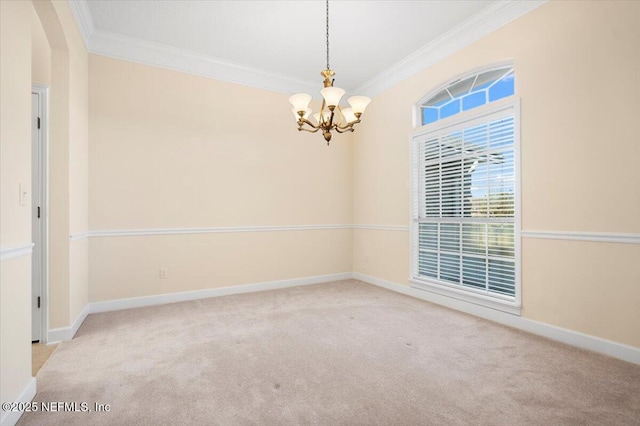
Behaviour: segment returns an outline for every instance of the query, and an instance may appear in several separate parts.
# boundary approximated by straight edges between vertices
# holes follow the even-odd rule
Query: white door
[[[39,93],[32,93],[32,240],[35,244],[33,249],[32,262],[32,342],[41,341],[42,309],[42,265],[42,243],[43,239],[41,233],[40,218],[42,215],[40,202],[42,191],[40,187],[42,170],[43,170],[41,140],[41,121],[39,116],[41,109],[41,101]]]

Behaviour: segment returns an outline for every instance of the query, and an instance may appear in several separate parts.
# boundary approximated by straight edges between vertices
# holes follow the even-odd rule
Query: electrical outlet
[[[162,266],[159,270],[159,275],[160,279],[167,279],[168,275],[168,271],[167,268],[163,267]]]

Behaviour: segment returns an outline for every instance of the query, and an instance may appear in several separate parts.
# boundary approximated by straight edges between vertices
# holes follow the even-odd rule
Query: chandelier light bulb
[[[371,101],[371,99],[365,96],[353,96],[347,99],[350,105],[354,114],[357,116],[361,115],[365,110],[368,105]]]
[[[356,121],[357,119],[352,109],[353,108],[342,108],[341,111],[343,116],[345,120],[345,124],[347,124]]]
[[[324,99],[327,106],[331,109],[335,108],[339,103],[342,97],[346,93],[343,89],[336,87],[325,87],[320,91]]]
[[[301,94],[296,94],[289,97],[289,101],[293,106],[296,112],[301,111],[307,111],[310,102],[313,96],[303,93],[299,93]]]
[[[296,109],[294,106],[291,110],[291,111],[293,114],[296,121],[300,118],[300,116],[296,110]],[[307,108],[302,118],[305,119],[307,119],[310,115],[312,111],[311,108]]]

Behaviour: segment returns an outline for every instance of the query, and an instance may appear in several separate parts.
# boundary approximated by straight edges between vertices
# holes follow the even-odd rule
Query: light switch
[[[20,182],[19,187],[19,205],[22,206],[27,206],[27,203],[28,193],[26,185]]]

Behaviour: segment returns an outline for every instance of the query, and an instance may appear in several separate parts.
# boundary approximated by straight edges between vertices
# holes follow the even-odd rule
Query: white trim
[[[47,344],[53,344],[73,339],[78,330],[86,318],[90,314],[166,304],[215,297],[285,288],[351,279],[352,272],[332,274],[249,284],[241,284],[232,286],[200,290],[120,299],[88,303],[79,315],[72,326],[48,330]]]
[[[75,241],[85,239],[89,237],[90,233],[89,231],[80,233],[76,234],[73,234],[69,235],[69,240],[71,241]]]
[[[17,246],[9,247],[5,247],[0,249],[0,261],[4,261],[10,259],[27,255],[31,255],[35,243],[27,243],[29,244],[24,244]]]
[[[223,296],[330,282],[349,279],[355,279],[399,293],[434,303],[535,334],[567,344],[607,355],[640,365],[640,349],[582,333],[543,323],[466,301],[449,297],[360,273],[343,273],[233,286],[176,293],[122,299],[89,303],[78,317],[72,327],[49,330],[49,344],[72,339],[88,314],[151,306]]]
[[[354,273],[352,278],[399,293],[434,303],[528,332],[573,346],[607,355],[636,364],[640,364],[640,348],[630,346],[571,330],[532,320],[475,304],[426,291],[360,273]]]
[[[49,297],[48,299],[49,255],[48,237],[49,219],[48,211],[49,207],[49,123],[50,110],[49,99],[49,86],[33,82],[31,92],[39,96],[39,109],[38,113],[41,123],[37,146],[32,146],[32,157],[38,155],[40,164],[32,164],[32,207],[40,206],[40,220],[36,219],[32,211],[32,236],[35,243],[32,260],[32,289],[35,284],[38,288],[38,294],[41,299],[41,306],[38,314],[40,323],[38,340],[42,343],[46,343],[46,336],[48,327]]]
[[[277,289],[316,284],[335,281],[351,279],[352,274],[348,272],[325,275],[266,282],[249,284],[241,284],[233,286],[191,291],[148,296],[130,298],[89,303],[89,313],[96,313],[151,306],[215,297]]]
[[[32,376],[29,381],[25,387],[22,391],[13,402],[20,404],[21,403],[25,404],[31,402],[35,398],[37,390],[36,379]],[[24,412],[24,410],[20,411],[7,411],[2,413],[2,417],[0,419],[0,426],[12,426],[16,425],[19,420]],[[4,402],[11,402],[9,401],[1,401]]]
[[[419,99],[413,106],[413,129],[425,126],[436,126],[445,120],[457,122],[456,117],[459,117],[461,113],[467,113],[490,103],[495,106],[499,102],[505,102],[500,100],[496,101],[491,101],[470,110],[460,112],[444,119],[440,119],[426,125],[422,125],[422,112],[423,104],[439,93],[444,89],[447,89],[454,84],[467,79],[473,76],[477,76],[483,73],[501,69],[509,68],[514,72],[514,64],[513,60],[503,60],[472,69],[447,80],[436,86],[430,91]],[[497,79],[494,83],[498,81]]]
[[[409,226],[384,225],[364,224],[354,224],[351,229],[356,229],[377,230],[400,231],[409,231]]]
[[[318,89],[317,81],[307,81],[262,69],[250,67],[213,57],[96,29],[86,0],[71,0],[70,6],[78,27],[89,53],[102,55],[115,58],[241,84],[284,93],[296,93],[301,92],[316,93]],[[496,2],[443,34],[431,42],[380,73],[350,92],[375,96],[405,79],[429,67],[547,2],[547,0],[524,1],[512,0],[504,0]]]
[[[87,2],[84,0],[70,0],[68,3],[77,24],[78,29],[84,42],[85,46],[88,52],[90,43],[91,37],[95,31],[95,27]]]
[[[393,225],[357,224],[320,224],[316,225],[261,226],[225,227],[182,228],[164,228],[142,229],[114,230],[104,230],[90,231],[69,235],[70,242],[86,238],[105,237],[134,236],[173,235],[180,234],[232,233],[261,232],[324,230],[358,229],[375,230],[401,231],[405,232],[409,230],[409,226]]]
[[[614,243],[640,244],[640,234],[632,233],[611,233],[589,232],[557,231],[536,231],[530,230],[528,231],[522,231],[520,235],[524,238],[553,239],[558,240],[583,241]]]
[[[499,100],[414,129],[409,133],[410,155],[410,191],[410,266],[410,274],[409,281],[417,285],[420,289],[435,292],[441,295],[481,304],[487,307],[518,315],[520,314],[522,289],[521,284],[521,186],[520,141],[520,99],[514,95]],[[476,293],[471,289],[458,289],[420,278],[417,270],[418,242],[417,230],[419,214],[417,201],[421,196],[419,192],[419,178],[417,170],[419,166],[418,152],[419,146],[418,140],[427,136],[432,137],[460,130],[478,124],[484,124],[486,121],[509,116],[514,116],[514,158],[515,180],[514,186],[515,194],[514,204],[515,214],[513,219],[514,227],[514,251],[515,275],[514,288],[515,292],[513,300],[504,300],[497,295],[493,297]]]
[[[514,315],[521,315],[521,305],[515,302],[494,297],[483,294],[473,292],[473,289],[460,289],[435,282],[424,281],[415,279],[408,280],[414,285],[410,286],[417,289],[434,293],[443,296],[460,300],[468,303],[477,304],[489,308],[505,312]]]
[[[252,232],[265,232],[288,231],[311,230],[326,230],[351,229],[353,225],[347,224],[322,224],[318,225],[300,225],[278,226],[255,226],[233,227],[218,227],[196,228],[166,228],[144,229],[116,230],[110,230],[88,231],[88,237],[105,237],[128,236],[162,235],[185,234],[225,233]]]
[[[90,312],[90,305],[86,305],[80,313],[74,322],[72,326],[66,327],[57,328],[48,330],[47,335],[47,344],[54,344],[58,343],[62,341],[67,341],[73,339],[78,330]]]
[[[101,30],[95,30],[91,36],[88,48],[89,53],[96,54],[142,64],[196,75],[282,93],[316,93],[318,89],[318,82],[299,79],[295,77],[267,70],[244,65],[218,58],[161,44]]]
[[[459,130],[470,125],[483,122],[488,116],[492,117],[496,115],[505,116],[512,114],[512,110],[516,109],[520,112],[520,99],[516,94],[511,96],[487,103],[481,106],[465,111],[459,113],[426,125],[422,125],[413,129],[409,134],[410,141],[414,138],[419,136],[445,133]]]
[[[546,3],[547,0],[524,1],[510,0],[496,2],[440,36],[358,87],[352,92],[366,94],[373,97],[421,71],[426,69],[496,30]]]

